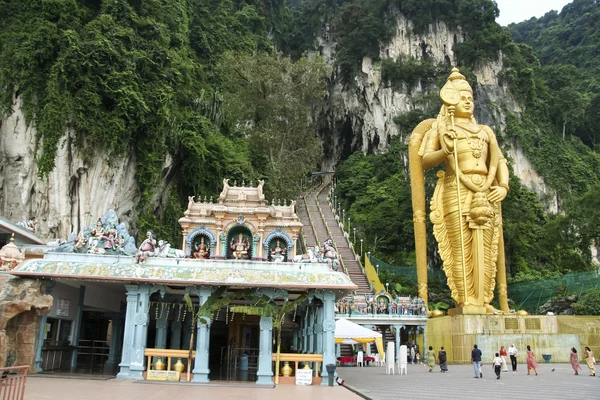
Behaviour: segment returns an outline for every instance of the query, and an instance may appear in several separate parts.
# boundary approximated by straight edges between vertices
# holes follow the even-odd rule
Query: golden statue
[[[419,296],[427,301],[427,265],[425,219],[424,170],[444,163],[446,169],[437,173],[438,179],[430,207],[430,218],[433,224],[433,233],[438,243],[438,250],[443,262],[443,267],[452,296],[458,307],[450,310],[450,314],[479,314],[498,311],[491,306],[495,284],[498,279],[501,310],[508,313],[504,251],[500,202],[505,198],[509,189],[509,171],[493,131],[487,126],[478,124],[473,116],[474,108],[472,88],[458,69],[454,68],[440,93],[443,104],[437,118],[423,121],[414,129],[409,141],[409,154],[416,247]]]
[[[200,244],[195,244],[194,247],[196,251],[192,254],[195,259],[208,259],[209,257],[209,250],[205,242],[204,236],[201,236],[201,240]]]
[[[247,259],[248,257],[249,244],[247,239],[243,237],[243,233],[239,233],[237,241],[232,238],[230,245],[231,251],[232,249],[232,254],[235,259]]]

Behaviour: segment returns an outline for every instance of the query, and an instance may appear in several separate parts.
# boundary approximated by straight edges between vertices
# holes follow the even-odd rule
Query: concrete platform
[[[437,364],[433,373],[428,373],[428,367],[421,364],[409,364],[408,375],[385,375],[385,367],[338,367],[337,371],[340,378],[344,379],[347,387],[359,393],[365,398],[375,400],[409,399],[414,400],[448,399],[455,400],[497,400],[516,399],[565,400],[595,399],[600,398],[600,370],[595,377],[589,376],[589,371],[586,365],[582,364],[583,371],[577,377],[569,364],[540,364],[538,370],[539,376],[527,375],[526,365],[519,363],[517,372],[502,372],[500,380],[496,380],[490,361],[482,366],[483,379],[474,379],[473,365],[449,365],[449,372],[441,373]]]
[[[275,388],[262,388],[247,383],[239,384],[187,384],[124,380],[115,379],[107,380],[64,379],[56,377],[50,378],[38,376],[29,376],[26,383],[25,400],[48,400],[52,399],[69,400],[96,400],[119,399],[125,400],[136,399],[152,400],[209,398],[224,400],[259,400],[328,400],[342,398],[346,400],[357,400],[362,398],[342,387],[281,385]]]

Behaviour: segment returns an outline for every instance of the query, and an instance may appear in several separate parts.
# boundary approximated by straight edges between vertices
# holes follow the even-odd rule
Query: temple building
[[[223,190],[216,201],[191,197],[183,217],[179,219],[183,235],[181,249],[156,236],[152,230],[145,232],[144,240],[138,247],[112,211],[65,243],[33,251],[37,245],[21,247],[26,258],[8,272],[9,279],[41,282],[40,295],[51,294],[54,299],[49,312],[40,316],[33,364],[38,371],[50,370],[110,374],[126,379],[144,379],[153,368],[189,372],[192,382],[207,382],[211,380],[253,380],[260,385],[272,385],[275,374],[273,360],[274,328],[281,330],[280,351],[290,357],[315,354],[321,358],[305,358],[315,370],[315,378],[325,371],[325,364],[335,364],[335,303],[358,288],[347,275],[333,270],[330,264],[303,255],[302,224],[296,214],[294,202],[267,202],[263,193],[263,184],[232,186],[225,179]],[[15,363],[30,363],[16,355]],[[190,349],[193,353],[188,367]]]

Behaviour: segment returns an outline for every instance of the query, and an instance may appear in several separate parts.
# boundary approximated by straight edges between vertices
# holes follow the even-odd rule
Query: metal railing
[[[29,366],[13,366],[15,367],[0,368],[0,400],[23,400],[25,393],[25,386]]]

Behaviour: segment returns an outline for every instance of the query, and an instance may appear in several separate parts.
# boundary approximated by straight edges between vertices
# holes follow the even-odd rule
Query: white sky
[[[496,2],[500,11],[500,15],[497,21],[500,25],[505,26],[511,23],[521,22],[529,19],[532,17],[540,17],[551,10],[556,10],[560,12],[565,5],[572,2],[572,0],[496,0]]]

